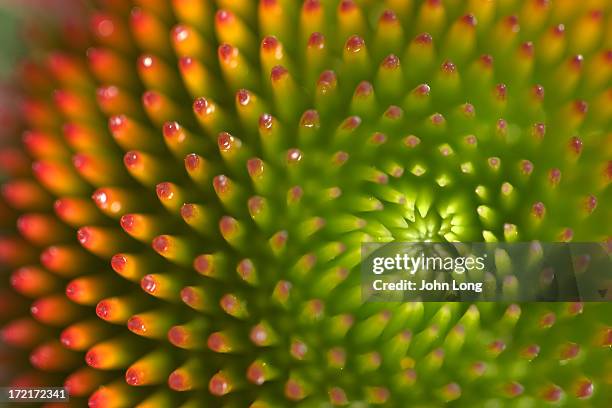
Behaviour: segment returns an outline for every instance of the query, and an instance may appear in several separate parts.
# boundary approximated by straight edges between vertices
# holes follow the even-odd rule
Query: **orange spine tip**
[[[36,131],[27,131],[23,133],[22,141],[29,154],[38,159],[66,159],[69,155],[68,151],[59,139],[47,133]]]
[[[159,58],[151,54],[143,54],[138,60],[137,66],[139,75],[145,86],[148,89],[159,91],[166,94],[172,94],[178,87],[180,83],[173,70],[172,70]]]
[[[79,227],[88,224],[96,223],[101,221],[100,213],[96,208],[91,201],[85,199],[73,197],[67,197],[56,200],[53,206],[56,214],[60,219],[74,227]]]
[[[239,49],[227,43],[222,43],[218,48],[217,55],[222,72],[231,90],[237,90],[241,88],[252,88],[255,86],[255,82],[252,73],[251,75],[252,70],[246,60],[241,54]]]
[[[50,341],[39,346],[31,352],[29,360],[33,366],[43,371],[63,371],[68,368],[72,368],[78,364],[79,362],[78,354],[63,347],[59,341]]]
[[[132,211],[136,205],[138,200],[134,194],[123,189],[111,187],[106,188],[101,188],[95,191],[92,195],[92,199],[98,208],[107,215],[114,218],[119,218],[123,215]]]
[[[11,274],[10,281],[11,285],[16,291],[25,296],[33,298],[37,298],[50,293],[59,288],[59,281],[52,275],[40,268],[33,266],[25,266],[16,270]]]
[[[36,300],[29,309],[33,317],[37,320],[48,325],[61,327],[71,322],[80,315],[80,309],[65,297],[61,295],[52,295]]]
[[[145,186],[150,187],[156,184],[165,176],[167,176],[167,172],[165,172],[160,162],[156,157],[140,151],[132,150],[124,154],[123,161],[124,165],[130,174]]]
[[[217,396],[221,396],[226,395],[239,389],[244,385],[244,382],[234,375],[226,371],[222,370],[212,376],[209,382],[208,386],[209,392],[213,395]]]
[[[132,281],[139,281],[144,276],[145,272],[149,267],[149,260],[146,256],[122,253],[121,253],[112,256],[110,263],[113,270],[121,276]]]
[[[62,276],[74,276],[80,274],[82,271],[82,267],[92,260],[90,259],[83,250],[83,249],[77,246],[69,245],[53,245],[43,250],[40,255],[40,263],[48,270]]]
[[[98,227],[90,226],[81,227],[77,232],[77,239],[82,246],[89,251],[101,257],[110,257],[123,248],[125,248],[126,243],[124,239],[118,239],[123,235],[118,234],[115,228]]]
[[[82,322],[76,323],[64,329],[60,335],[60,340],[63,346],[73,350],[82,351],[87,349],[103,339],[108,333],[107,328],[98,320],[88,320]]]
[[[127,328],[132,332],[140,336],[157,339],[161,339],[166,337],[168,331],[172,325],[171,323],[173,315],[166,310],[154,310],[148,312],[140,313],[129,318],[127,322]]]
[[[85,397],[93,393],[97,387],[99,387],[104,382],[105,375],[99,371],[93,369],[89,367],[84,367],[70,374],[64,381],[64,386],[68,391],[71,396],[80,397]]]
[[[202,186],[210,184],[211,178],[211,172],[210,163],[205,159],[201,156],[195,153],[191,153],[184,157],[184,162],[186,170],[190,177],[197,183]]]
[[[161,143],[152,135],[150,131],[127,116],[122,114],[119,115],[111,116],[108,122],[108,126],[116,142],[125,150],[138,149],[142,148],[148,150],[152,150],[156,151],[161,147]]]
[[[143,291],[153,296],[171,301],[178,300],[180,285],[180,281],[173,277],[167,274],[147,274],[141,279],[140,284]]]
[[[179,213],[181,206],[187,199],[186,195],[182,188],[175,184],[170,182],[163,182],[156,185],[156,192],[157,196],[160,201],[170,212],[175,213]]]
[[[128,88],[132,88],[134,84],[131,73],[131,66],[116,52],[108,48],[89,48],[86,52],[89,64],[89,67],[96,79],[103,83],[109,83]]]
[[[123,368],[129,365],[135,359],[138,354],[136,344],[133,337],[119,337],[106,340],[91,347],[87,352],[85,356],[85,362],[91,367],[100,370],[110,370]]]
[[[19,348],[31,348],[42,341],[45,337],[45,329],[38,323],[30,318],[23,318],[11,321],[0,329],[0,338],[7,344]]]
[[[99,108],[108,116],[117,115],[123,113],[133,116],[138,116],[140,108],[136,100],[127,92],[125,90],[114,85],[113,85],[99,87],[96,91],[96,98]]]
[[[159,91],[149,90],[144,92],[141,99],[143,106],[149,118],[157,127],[161,127],[165,122],[180,118],[182,120],[183,116],[179,107],[166,95]],[[148,146],[144,145],[143,148]]]
[[[68,233],[65,227],[52,217],[43,214],[35,213],[28,213],[21,216],[17,219],[17,228],[21,235],[33,244],[42,246],[63,241],[65,241]]]
[[[183,365],[172,372],[168,378],[168,384],[170,388],[176,391],[188,391],[200,388],[205,384],[203,377],[204,370],[198,359],[193,358],[189,360]]]
[[[154,238],[152,242],[152,247],[158,254],[171,261],[183,265],[189,265],[192,261],[193,257],[191,245],[185,238],[168,235],[161,235]]]
[[[87,191],[88,187],[74,171],[66,165],[58,162],[46,161],[37,161],[32,164],[32,169],[34,174],[41,184],[58,196],[67,195],[81,195]]]
[[[206,337],[206,325],[204,321],[196,319],[183,325],[173,326],[168,332],[168,340],[175,346],[185,349],[201,349],[204,345],[198,340],[205,337]]]
[[[193,101],[193,111],[197,119],[200,124],[208,134],[211,137],[216,136],[218,133],[231,127],[231,123],[227,118],[223,110],[214,102],[210,98],[198,97]]]
[[[138,304],[139,298],[135,299],[126,295],[125,297],[112,297],[101,300],[96,306],[96,315],[100,318],[108,322],[118,324],[125,324],[130,317],[142,307]]]
[[[219,9],[215,16],[215,32],[220,42],[233,44],[244,52],[247,53],[256,50],[257,46],[254,42],[255,37],[243,20],[231,11],[226,9]]]
[[[164,55],[171,55],[171,49],[168,36],[167,35],[168,29],[154,14],[143,8],[135,7],[130,11],[130,28],[137,44],[143,50]]]
[[[110,283],[108,278],[104,275],[92,275],[88,276],[80,277],[69,282],[65,290],[66,296],[71,300],[76,303],[84,305],[94,305],[108,293],[110,289]]]
[[[210,300],[210,296],[204,288],[192,286],[187,286],[181,289],[180,294],[181,300],[188,306],[195,310],[209,312],[215,308]]]
[[[139,359],[128,368],[125,373],[125,379],[126,383],[132,386],[142,386],[159,384],[165,381],[169,373],[170,373],[173,362],[170,354],[164,351],[160,350],[158,351],[154,351]]]
[[[10,206],[22,211],[36,210],[51,203],[51,196],[37,183],[31,180],[21,179],[17,179],[4,183],[1,187],[2,196]]]

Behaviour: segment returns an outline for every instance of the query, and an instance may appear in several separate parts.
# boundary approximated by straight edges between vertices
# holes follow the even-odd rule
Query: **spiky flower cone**
[[[20,385],[67,385],[75,407],[202,407],[443,406],[540,406],[547,401],[569,406],[605,406],[612,398],[612,310],[608,304],[362,303],[358,267],[362,241],[610,241],[611,211],[612,10],[609,1],[477,0],[379,1],[205,0],[99,1],[91,10],[89,32],[64,30],[35,43],[20,81],[23,91],[23,149],[5,142],[0,161],[3,170],[1,262],[2,381]]]

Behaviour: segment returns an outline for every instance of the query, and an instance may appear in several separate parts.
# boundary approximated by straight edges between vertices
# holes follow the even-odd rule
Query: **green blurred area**
[[[22,49],[20,46],[19,33],[19,27],[20,15],[19,10],[16,10],[14,6],[7,5],[0,1],[0,79],[4,80],[8,78],[13,70],[16,63],[21,55]]]

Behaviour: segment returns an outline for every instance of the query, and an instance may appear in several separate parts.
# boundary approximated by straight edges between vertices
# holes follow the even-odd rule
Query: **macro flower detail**
[[[40,22],[28,38],[27,58],[19,69],[18,131],[0,143],[0,356],[3,368],[0,382],[17,386],[67,386],[73,407],[167,407],[484,406],[603,406],[612,399],[612,324],[608,303],[363,303],[359,269],[362,242],[499,241],[612,242],[610,196],[612,176],[612,7],[606,0],[333,1],[247,0],[89,1],[82,25]]]

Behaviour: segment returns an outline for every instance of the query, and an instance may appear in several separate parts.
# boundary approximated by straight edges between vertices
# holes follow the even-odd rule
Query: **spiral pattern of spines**
[[[594,395],[605,402],[611,323],[604,318],[605,305],[362,304],[357,267],[361,242],[398,240],[609,240],[610,8],[603,2],[104,1],[92,16],[93,49],[54,51],[25,70],[24,116],[28,130],[22,141],[32,160],[33,180],[16,159],[2,196],[20,215],[16,228],[23,238],[8,236],[0,242],[0,257],[8,265],[19,267],[12,276],[13,288],[35,300],[30,309],[34,319],[18,317],[2,330],[4,341],[31,349],[31,363],[43,372],[74,370],[65,380],[76,397],[89,397],[90,406],[273,406],[355,402],[396,406],[405,402],[457,401],[467,405],[486,399],[523,398],[575,402]],[[25,374],[17,383],[51,383],[66,378]]]

